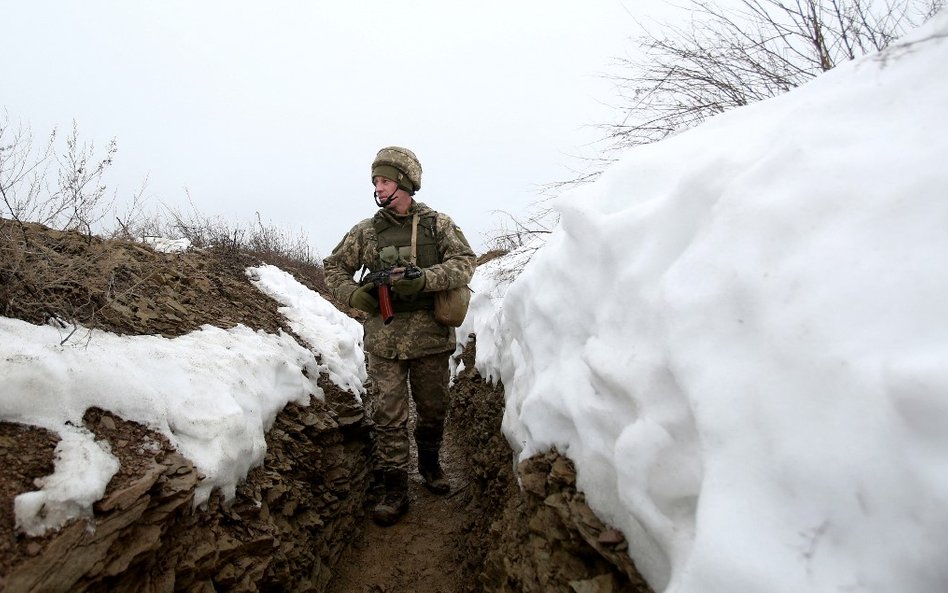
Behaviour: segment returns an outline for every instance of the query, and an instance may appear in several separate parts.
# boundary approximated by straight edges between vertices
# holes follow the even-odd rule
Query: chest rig
[[[416,225],[413,217],[407,217],[400,225],[388,217],[376,216],[373,221],[373,226],[376,233],[378,249],[376,267],[372,271],[393,266],[402,266],[413,264],[421,269],[441,263],[438,247],[436,228],[436,216],[434,212],[418,216]],[[426,309],[434,309],[434,294],[421,292],[411,300],[404,299],[393,293],[393,307],[396,312]],[[413,233],[415,257],[412,262]]]

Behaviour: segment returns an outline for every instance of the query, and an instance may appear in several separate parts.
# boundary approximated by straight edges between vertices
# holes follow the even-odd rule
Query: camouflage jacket
[[[383,264],[379,252],[379,241],[376,229],[378,224],[411,227],[414,213],[434,222],[433,226],[420,223],[418,233],[432,234],[436,245],[438,263],[423,267],[426,281],[424,292],[429,293],[468,285],[476,265],[474,253],[462,232],[447,215],[434,211],[422,203],[413,201],[407,215],[400,216],[381,208],[375,215],[360,222],[352,228],[324,261],[325,279],[335,298],[347,304],[351,295],[359,287],[353,276],[363,268],[371,272],[382,268]],[[365,348],[370,354],[389,359],[409,359],[455,349],[455,329],[436,323],[431,308],[401,311],[395,302],[395,318],[390,324],[384,325],[378,312],[364,322]]]

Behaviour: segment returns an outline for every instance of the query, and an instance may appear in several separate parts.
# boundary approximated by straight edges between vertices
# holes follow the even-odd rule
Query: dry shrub
[[[0,314],[38,324],[51,323],[63,328],[80,324],[89,327],[99,327],[100,314],[109,304],[134,292],[143,279],[150,275],[152,265],[148,257],[134,258],[134,251],[116,252],[103,248],[103,240],[97,237],[47,228],[37,223],[22,223],[0,218]],[[142,245],[134,248],[146,250]]]
[[[191,209],[184,211],[165,206],[151,214],[145,214],[144,183],[123,213],[114,211],[115,229],[104,229],[105,214],[114,206],[103,180],[117,150],[114,139],[100,155],[91,143],[81,142],[76,123],[61,149],[54,129],[44,145],[37,147],[29,128],[11,126],[7,115],[0,113],[0,314],[42,324],[53,322],[64,328],[79,325],[99,327],[102,315],[128,308],[119,301],[133,301],[142,284],[160,282],[155,276],[176,276],[154,257],[154,251],[139,242],[148,237],[189,240],[194,247],[204,251],[215,272],[225,272],[229,275],[264,261],[291,272],[307,287],[327,295],[320,258],[303,232],[292,234],[271,223],[264,224],[259,212],[253,224],[230,224],[221,217],[202,214],[188,195]],[[117,251],[109,248],[124,243]]]

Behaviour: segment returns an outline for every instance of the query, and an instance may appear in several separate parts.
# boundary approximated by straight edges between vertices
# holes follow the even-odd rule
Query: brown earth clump
[[[468,543],[458,556],[468,578],[468,592],[503,593],[652,593],[627,554],[627,544],[621,533],[600,521],[588,506],[582,493],[577,491],[575,470],[570,460],[554,451],[526,460],[514,467],[513,454],[501,430],[504,408],[504,390],[499,381],[489,384],[477,371],[474,364],[475,353],[472,341],[461,357],[465,368],[456,381],[453,391],[449,430],[468,462],[467,518],[464,527]]]
[[[246,280],[244,269],[261,262],[248,255],[225,249],[196,250],[179,253],[160,253],[139,242],[103,239],[79,233],[54,230],[32,223],[18,223],[0,218],[0,314],[39,325],[57,321],[67,326],[75,323],[120,334],[159,334],[169,337],[179,336],[195,330],[204,324],[227,328],[242,324],[257,330],[272,332],[288,327],[271,300],[261,297],[260,291]]]

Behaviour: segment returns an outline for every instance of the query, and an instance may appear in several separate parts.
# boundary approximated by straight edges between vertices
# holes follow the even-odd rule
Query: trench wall
[[[470,590],[490,593],[648,593],[652,591],[636,569],[627,552],[628,545],[621,533],[600,521],[586,503],[584,495],[576,490],[576,470],[568,458],[552,451],[527,460],[514,466],[513,454],[501,431],[504,404],[503,385],[489,385],[475,369],[473,345],[463,353],[464,370],[456,380],[450,414],[450,429],[469,462],[468,523],[469,545],[462,555],[462,563],[471,583]]]
[[[152,432],[99,410],[88,412],[85,424],[122,456],[123,471],[95,507],[94,520],[76,522],[44,538],[22,538],[12,543],[12,561],[0,576],[0,591],[7,593],[71,592],[159,593],[262,592],[323,593],[332,577],[333,569],[364,524],[370,481],[370,433],[360,405],[348,394],[321,382],[327,396],[325,404],[314,399],[307,408],[291,404],[279,415],[267,437],[268,451],[264,465],[252,470],[229,505],[213,495],[206,509],[192,509],[194,489],[200,479],[192,465]],[[636,571],[622,534],[599,521],[575,487],[575,468],[567,458],[552,451],[514,466],[512,454],[500,430],[504,403],[502,386],[488,384],[474,369],[472,344],[462,356],[466,366],[453,387],[447,432],[466,463],[467,482],[459,494],[465,502],[465,544],[456,552],[462,593],[484,592],[525,593],[646,593],[651,591]]]
[[[69,593],[274,592],[323,592],[332,574],[332,569],[351,541],[352,531],[361,527],[369,473],[366,465],[368,436],[361,409],[351,396],[330,385],[321,385],[327,393],[327,404],[314,399],[307,408],[290,404],[278,417],[267,437],[268,451],[264,465],[253,470],[230,503],[224,506],[219,495],[212,496],[207,509],[191,509],[198,476],[190,462],[143,428],[98,410],[86,415],[86,423],[99,437],[141,438],[157,444],[154,455],[122,460],[123,466],[136,468],[135,473],[120,480],[95,507],[94,520],[74,522],[55,534],[42,538],[25,538],[14,543],[17,561],[0,579],[0,590],[10,593]],[[111,442],[113,452],[141,450],[128,442]]]

